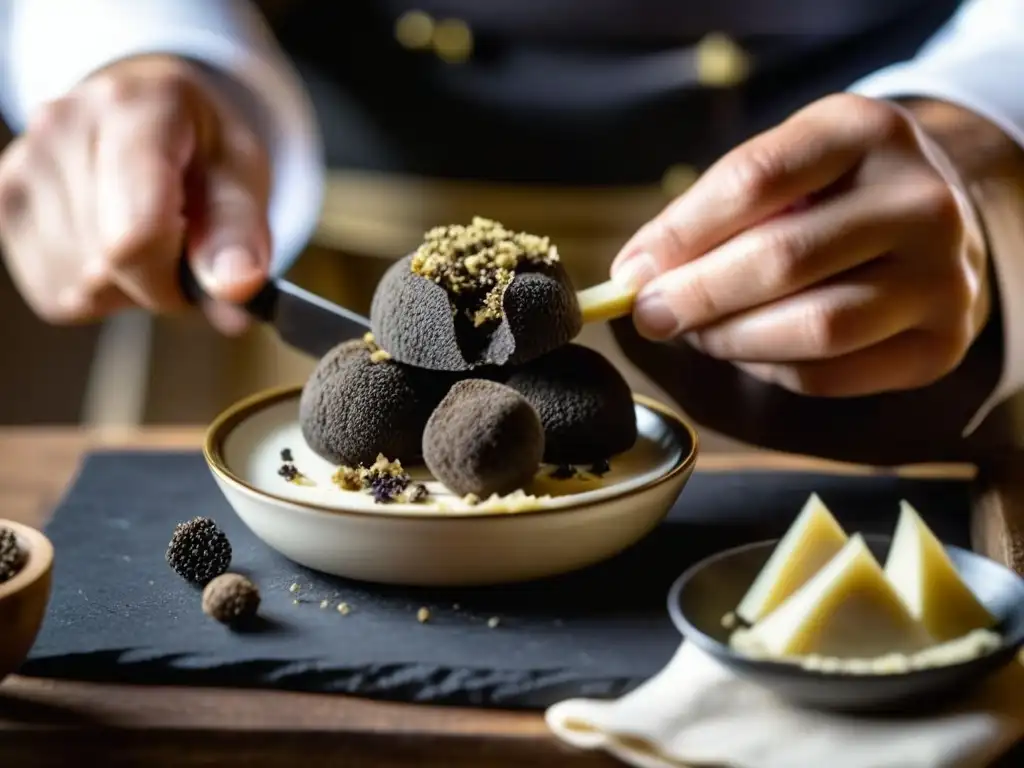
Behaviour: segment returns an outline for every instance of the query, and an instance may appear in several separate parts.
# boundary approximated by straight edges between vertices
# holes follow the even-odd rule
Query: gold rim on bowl
[[[13,530],[22,545],[26,547],[27,553],[26,561],[20,571],[12,578],[0,585],[0,601],[26,588],[43,576],[52,565],[54,557],[53,545],[43,533],[29,526],[9,520],[0,520],[0,527],[6,527]]]
[[[684,419],[662,403],[642,395],[633,393],[633,402],[659,414],[680,441],[689,444],[689,451],[679,458],[670,470],[637,486],[623,488],[596,499],[554,508],[527,509],[511,514],[499,514],[487,511],[431,514],[402,512],[385,508],[373,511],[337,508],[289,498],[257,488],[231,471],[224,458],[224,445],[227,438],[236,427],[256,413],[278,403],[299,397],[303,388],[299,385],[284,385],[261,391],[247,397],[230,406],[215,418],[206,431],[203,446],[204,458],[210,468],[220,479],[249,494],[302,510],[334,515],[368,517],[376,519],[427,520],[431,521],[448,520],[506,519],[574,511],[605,503],[614,499],[644,491],[669,481],[689,469],[695,464],[699,451],[699,439],[697,433]]]

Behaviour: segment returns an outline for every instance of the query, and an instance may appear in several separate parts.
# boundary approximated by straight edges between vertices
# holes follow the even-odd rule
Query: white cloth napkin
[[[624,697],[611,701],[577,699],[560,702],[546,711],[547,724],[560,739],[580,748],[603,749],[626,763],[643,768],[951,768],[975,768],[988,765],[1024,735],[1024,656],[998,673],[955,710],[921,719],[876,719],[798,710],[787,706],[770,693],[738,677],[693,645],[685,642],[663,671]]]

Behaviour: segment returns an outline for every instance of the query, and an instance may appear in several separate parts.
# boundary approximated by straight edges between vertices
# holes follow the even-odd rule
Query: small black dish
[[[1012,661],[1024,643],[1024,579],[986,557],[958,547],[946,548],[963,580],[999,622],[994,629],[1003,636],[1002,646],[987,655],[956,664],[896,674],[870,675],[806,670],[797,664],[749,658],[732,649],[727,642],[732,630],[722,625],[723,617],[735,609],[779,541],[775,540],[751,544],[723,551],[695,564],[678,578],[669,592],[668,605],[671,619],[683,636],[740,676],[768,690],[792,704],[803,707],[846,712],[907,712],[942,706]],[[867,546],[883,564],[892,539],[889,536],[864,536]]]

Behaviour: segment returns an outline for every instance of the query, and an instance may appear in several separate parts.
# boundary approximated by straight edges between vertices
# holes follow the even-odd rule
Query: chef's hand
[[[0,157],[0,243],[12,278],[31,308],[45,320],[60,324],[87,322],[133,305],[159,313],[183,307],[177,276],[178,261],[184,248],[199,281],[211,298],[204,310],[217,327],[227,333],[241,331],[245,320],[229,303],[249,299],[264,281],[269,262],[270,240],[267,218],[269,167],[266,153],[254,133],[215,92],[202,69],[175,57],[151,56],[121,61],[81,82],[71,93],[37,110],[24,134],[15,140]]]
[[[708,355],[731,362],[756,377],[806,395],[843,397],[923,387],[956,368],[987,320],[990,300],[985,251],[978,221],[948,159],[902,107],[845,93],[827,97],[729,153],[631,239],[613,264],[613,276],[641,285],[633,318],[640,334],[654,340],[682,339]]]

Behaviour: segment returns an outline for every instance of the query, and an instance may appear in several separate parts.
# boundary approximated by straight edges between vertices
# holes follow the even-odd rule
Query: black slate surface
[[[695,474],[666,522],[641,543],[611,561],[571,575],[525,585],[467,590],[425,590],[367,585],[324,576],[295,565],[264,545],[238,520],[217,489],[199,454],[103,453],[90,455],[47,529],[57,551],[50,613],[22,674],[97,681],[258,687],[341,692],[382,699],[509,708],[540,708],[570,696],[616,697],[660,670],[680,641],[665,612],[666,593],[675,576],[697,559],[725,546],[781,535],[812,489],[818,492],[849,529],[891,534],[900,497],[909,499],[948,544],[968,544],[968,489],[964,482],[760,472]],[[214,517],[231,538],[235,555],[232,569],[250,574],[262,587],[264,625],[244,634],[234,633],[202,615],[199,591],[180,580],[164,562],[164,552],[175,523],[198,514]],[[420,625],[415,616],[421,605],[431,610],[431,622]],[[352,606],[347,617],[334,610],[341,600]],[[293,582],[302,585],[297,595],[288,590]],[[488,627],[490,617],[499,617],[498,627]]]

